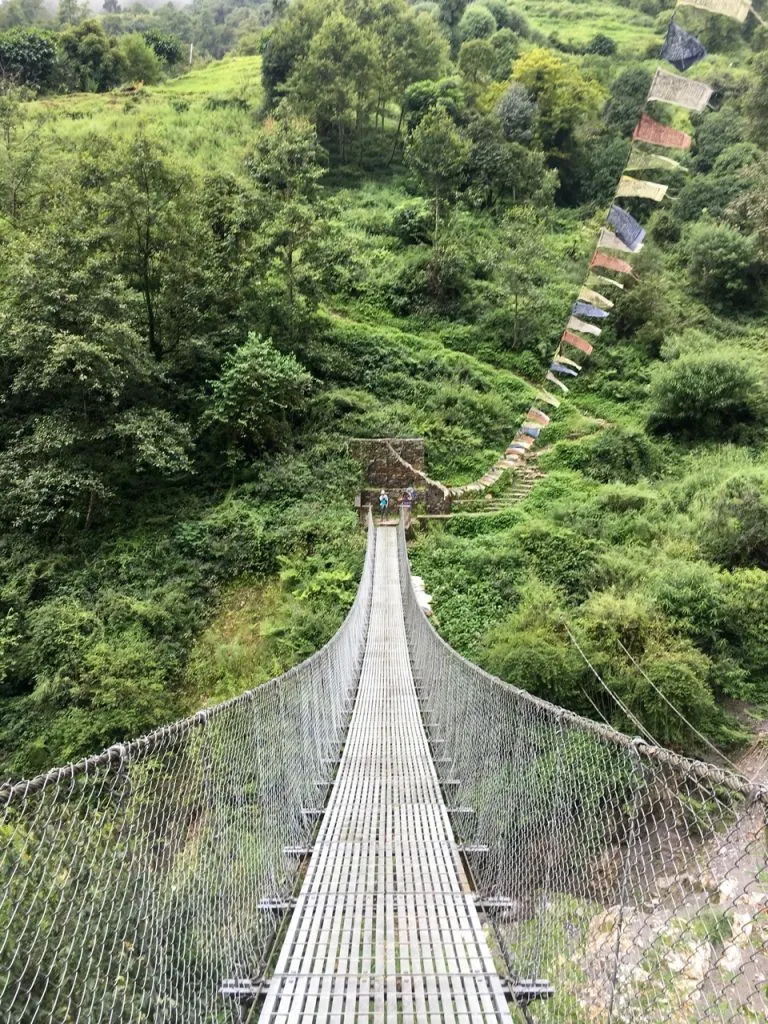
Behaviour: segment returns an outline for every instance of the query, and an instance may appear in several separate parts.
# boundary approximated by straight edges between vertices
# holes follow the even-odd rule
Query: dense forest
[[[528,3],[382,0],[295,0],[289,4],[108,5],[98,16],[69,1],[50,14],[33,0],[7,0],[0,8],[0,334],[0,772],[18,776],[66,760],[257,684],[308,654],[332,634],[352,598],[364,548],[352,505],[360,471],[346,451],[350,436],[421,435],[426,440],[430,474],[453,485],[474,479],[504,451],[544,375],[627,159],[672,9],[656,0]],[[692,134],[692,148],[654,174],[670,188],[664,204],[627,203],[648,230],[646,244],[589,361],[530,458],[545,475],[525,501],[499,508],[514,481],[502,479],[492,513],[470,504],[447,524],[419,528],[412,548],[444,635],[455,647],[517,686],[634,731],[570,639],[575,636],[596,672],[659,740],[701,754],[700,740],[670,709],[665,697],[700,731],[721,745],[738,745],[761,714],[768,668],[768,522],[764,332],[768,251],[768,29],[685,8],[679,19],[710,51],[696,73],[716,90],[704,114],[659,109],[654,116]]]

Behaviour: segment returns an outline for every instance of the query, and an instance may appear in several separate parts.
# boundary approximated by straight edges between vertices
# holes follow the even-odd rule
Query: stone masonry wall
[[[384,488],[394,503],[406,487],[413,485],[417,492],[417,501],[425,505],[428,513],[444,513],[450,511],[450,493],[438,483],[430,480],[425,471],[425,451],[423,438],[356,438],[350,440],[350,454],[361,464],[363,471],[363,485],[361,493],[361,506],[371,504],[376,507],[379,491]]]

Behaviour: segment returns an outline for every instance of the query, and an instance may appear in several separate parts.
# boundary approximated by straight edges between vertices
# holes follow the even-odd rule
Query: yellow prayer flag
[[[746,19],[751,8],[751,0],[678,0],[678,4],[692,6],[710,13],[720,14],[743,23]]]
[[[625,196],[632,197],[645,198],[658,202],[662,200],[668,191],[668,186],[623,175],[620,180],[616,194],[619,198]]]
[[[579,292],[578,299],[594,305],[599,308],[606,309],[613,309],[614,303],[601,294],[583,285]]]

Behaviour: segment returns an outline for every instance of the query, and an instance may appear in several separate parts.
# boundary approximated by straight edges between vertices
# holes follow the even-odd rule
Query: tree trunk
[[[387,166],[388,168],[392,164],[400,139],[401,129],[404,117],[403,107],[401,107],[394,143]]]
[[[89,528],[92,516],[94,506],[95,502],[95,493],[92,488],[89,495],[89,500],[84,528],[86,530]]]

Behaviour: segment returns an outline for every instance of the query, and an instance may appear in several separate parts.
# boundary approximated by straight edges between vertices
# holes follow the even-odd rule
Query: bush
[[[681,189],[674,207],[674,215],[682,222],[695,221],[704,214],[714,219],[723,217],[730,203],[748,189],[748,182],[739,174],[712,174],[695,176]]]
[[[520,50],[518,38],[510,28],[503,28],[492,35],[488,41],[494,52],[493,76],[496,81],[504,81],[510,76],[512,64],[519,54]]]
[[[572,705],[579,697],[584,665],[561,626],[564,614],[562,594],[535,578],[530,578],[525,582],[523,598],[518,608],[491,629],[485,637],[484,662],[489,670],[514,686],[559,704]]]
[[[480,3],[471,3],[466,9],[458,25],[458,34],[462,41],[487,38],[494,34],[498,27],[492,13]]]
[[[650,396],[651,413],[649,419],[649,427],[657,432],[676,432],[688,437],[704,438],[723,437],[733,432],[739,424],[752,421],[762,416],[762,386],[756,379],[754,370],[747,360],[739,355],[716,351],[692,353],[658,367],[653,371]]]
[[[734,115],[733,111],[726,109],[704,115],[695,130],[693,151],[695,158],[695,168],[697,172],[706,172],[710,170],[718,156],[728,147],[743,140],[746,134],[746,128],[744,120]]]
[[[39,89],[53,88],[56,83],[57,73],[56,36],[52,33],[32,28],[15,27],[0,34],[0,68],[3,76],[18,85]]]
[[[692,289],[708,303],[718,306],[735,306],[754,299],[756,282],[755,267],[755,244],[752,238],[745,237],[737,230],[727,226],[703,223],[695,225],[687,241],[688,267]]]
[[[497,105],[496,112],[502,127],[505,137],[510,141],[526,144],[531,142],[536,111],[536,106],[527,89],[518,83],[512,83],[506,91]]]
[[[434,226],[434,210],[429,202],[419,197],[401,204],[393,211],[391,231],[402,242],[407,245],[423,243],[430,243]]]
[[[181,40],[173,34],[160,32],[156,30],[150,30],[143,32],[143,39],[153,50],[157,56],[166,66],[170,67],[181,62],[184,55]]]
[[[570,460],[570,465],[576,469],[580,469],[594,479],[604,483],[618,480],[629,484],[637,482],[640,478],[649,476],[656,470],[657,458],[653,443],[642,433],[620,427],[613,427],[603,431],[595,438],[578,445]]]
[[[721,488],[715,499],[708,517],[700,532],[702,548],[706,554],[727,568],[743,566],[768,570],[768,475],[763,471],[733,477]],[[743,617],[740,610],[737,618]]]
[[[512,28],[516,14],[510,10],[505,0],[478,0],[479,4],[488,9],[494,18],[496,24],[499,29],[506,28]]]
[[[496,54],[490,42],[486,39],[471,39],[461,44],[458,61],[459,70],[465,82],[474,85],[487,85],[493,76],[493,72],[496,64]]]
[[[606,105],[604,115],[607,125],[615,129],[623,136],[630,136],[637,122],[641,111],[645,103],[652,77],[643,66],[629,67],[619,74],[611,86],[610,97]]]
[[[588,54],[593,54],[603,56],[612,56],[616,54],[617,50],[617,46],[614,40],[605,34],[597,33],[590,41],[587,45],[585,51]]]
[[[147,85],[157,84],[162,78],[162,66],[161,61],[153,47],[146,42],[142,36],[137,33],[131,33],[121,38],[121,50],[123,55],[125,66],[124,76],[127,81],[140,81]]]

